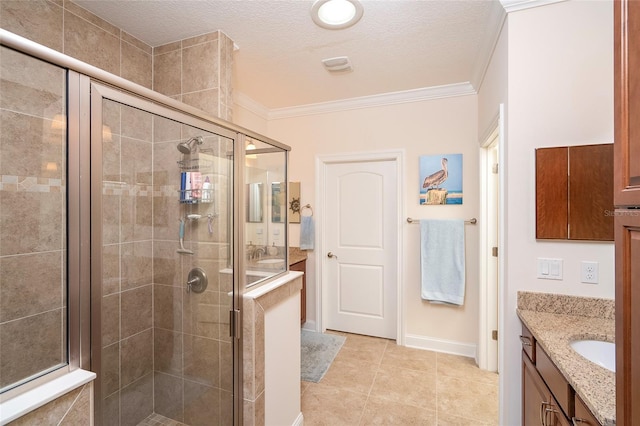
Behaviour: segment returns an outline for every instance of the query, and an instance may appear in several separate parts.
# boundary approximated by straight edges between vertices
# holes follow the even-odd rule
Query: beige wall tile
[[[141,242],[123,243],[121,247],[121,287],[123,291],[133,288],[152,283],[152,245],[151,241],[139,241]]]
[[[67,360],[62,358],[62,334],[61,329],[62,309],[56,310],[9,322],[0,325],[0,339],[3,343],[0,347],[0,387],[3,387],[48,368],[58,365]],[[34,346],[34,341],[40,343]],[[28,358],[25,354],[29,354]]]
[[[187,48],[199,44],[209,42],[213,42],[218,40],[220,36],[220,31],[200,35],[186,39],[182,40],[182,48]]]
[[[136,185],[128,191],[135,194],[133,195],[126,194],[121,196],[121,240],[124,242],[129,242],[145,240],[151,240],[153,234],[152,211],[152,201],[151,186],[143,185]]]
[[[14,1],[6,0],[0,1],[0,27],[58,51],[62,51],[63,41],[62,25],[63,19],[63,9],[58,5],[52,2],[44,0],[33,0],[29,1],[19,0]]]
[[[141,141],[151,142],[152,140],[153,115],[151,113],[143,111],[127,106],[123,106],[122,110],[121,133],[123,137],[134,139]],[[125,143],[123,139],[123,151]],[[150,157],[146,160],[150,162]]]
[[[0,134],[2,138],[0,162],[0,169],[4,175],[12,175],[25,177],[29,176],[58,179],[63,179],[65,174],[66,160],[63,131],[59,129],[52,129],[52,121],[50,120],[4,110],[0,110]]]
[[[120,356],[119,343],[117,342],[102,349],[101,366],[102,397],[104,398],[109,396],[120,389]]]
[[[107,71],[116,75],[120,75],[120,41],[119,37],[102,29],[70,12],[65,11],[64,16],[64,23],[65,27],[64,36],[64,53],[68,55]]]
[[[179,256],[176,252],[178,245],[176,241],[155,241],[153,249],[154,251],[153,269],[154,273],[153,280],[154,284],[159,284],[171,286],[180,286],[182,281],[181,278],[181,264]],[[177,222],[174,226],[174,239],[177,240],[178,230]]]
[[[176,146],[180,138],[175,140],[177,141],[154,143],[153,148],[153,170],[154,186],[157,188],[168,185],[173,185],[176,190],[179,189],[180,181],[180,173],[175,163],[182,158]],[[178,196],[177,191],[173,199],[177,204]]]
[[[146,52],[140,49],[136,46],[127,42],[123,41],[121,43],[121,76],[126,79],[150,89],[152,88],[152,57],[151,53]]]
[[[174,96],[182,93],[181,84],[181,70],[182,50],[174,50],[167,53],[154,55],[153,66],[153,90],[169,96]]]
[[[121,292],[121,334],[123,340],[135,334],[139,333],[152,327],[152,285],[151,284]]]
[[[204,111],[214,116],[218,116],[219,110],[219,103],[218,99],[219,93],[219,89],[209,89],[201,91],[189,93],[184,93],[182,97],[182,102]]]
[[[179,422],[184,422],[183,385],[183,379],[173,376],[157,372],[154,372],[154,412],[161,415]]]
[[[163,45],[154,47],[153,50],[153,54],[155,55],[159,55],[174,51],[179,50],[182,48],[182,42],[180,41],[175,41],[177,42],[173,42]]]
[[[2,235],[2,243],[0,247],[0,255],[7,255],[29,253],[37,251],[45,251],[60,250],[63,246],[63,230],[62,226],[64,197],[64,193],[28,192],[3,192],[0,202],[0,235]]]
[[[113,182],[121,182],[121,176],[120,162],[121,158],[121,137],[117,134],[112,134],[112,137],[103,139],[103,157],[102,161],[103,171],[103,180]],[[123,186],[115,185],[112,183],[107,183],[107,188],[116,188],[121,190]]]
[[[184,290],[177,287],[154,284],[154,327],[167,330],[182,331],[182,301]]]
[[[115,244],[120,243],[121,237],[120,238],[121,195],[103,195],[102,200],[102,240],[103,244]]]
[[[120,293],[116,293],[102,298],[101,314],[102,342],[103,347],[110,345],[119,341],[120,337]]]
[[[219,65],[218,44],[217,40],[214,42],[207,42],[189,47],[183,48],[182,59],[182,87],[183,93],[195,92],[210,89],[218,88],[219,84]]]
[[[103,399],[102,406],[102,422],[103,426],[120,426],[120,392],[117,392],[109,396]]]
[[[71,0],[64,0],[64,6],[65,10],[72,13],[80,18],[85,20],[107,32],[115,36],[120,37],[120,29],[114,25],[102,19],[85,9],[72,2]]]
[[[107,295],[119,292],[120,290],[120,245],[118,244],[109,245],[103,246],[102,255],[102,270],[103,274],[102,283],[102,294]]]
[[[120,426],[135,426],[153,412],[153,374],[150,373],[126,387],[121,392],[121,407]]]
[[[137,38],[123,30],[122,29],[120,34],[122,41],[128,43],[137,48],[146,54],[153,55],[153,48]]]
[[[186,424],[193,425],[201,425],[210,424],[223,425],[220,421],[220,390],[216,388],[185,380],[184,383],[184,398],[185,402],[184,413],[184,418]]]
[[[60,426],[90,425],[93,417],[91,400],[93,393],[92,387],[93,383],[84,385],[80,393],[60,423]]]
[[[148,142],[122,137],[122,151],[121,164],[122,180],[126,182],[130,185],[152,185],[152,144]]]
[[[207,290],[202,293],[189,292],[184,295],[183,310],[183,322],[184,332],[190,334],[197,336],[218,339],[220,335],[220,316],[219,293],[212,291]]]
[[[0,323],[13,320],[62,307],[63,301],[63,287],[67,284],[62,282],[62,251],[38,253],[21,256],[15,256],[0,258],[0,315]]]
[[[145,376],[150,375],[153,369],[153,348],[152,330],[150,329],[121,341],[121,384],[124,393],[124,387]]]
[[[172,249],[174,253],[179,248],[178,244],[179,232],[179,218],[184,216],[184,212],[181,211],[181,205],[179,201],[178,185],[174,185],[175,190],[168,190],[169,195],[161,195],[153,197],[153,210],[154,240],[169,240],[174,241]],[[188,238],[190,234],[188,227],[185,228],[185,237]]]
[[[182,372],[183,360],[182,335],[180,332],[176,332],[159,328],[154,328],[154,370],[165,373],[177,376],[181,376]]]
[[[219,387],[220,378],[219,377],[219,348],[220,342],[210,339],[184,334],[184,379],[196,382],[210,386]]]

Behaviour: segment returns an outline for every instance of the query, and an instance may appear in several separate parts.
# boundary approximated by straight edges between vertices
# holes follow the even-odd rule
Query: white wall
[[[508,17],[508,41],[506,45],[508,61],[508,90],[495,82],[503,78],[505,42],[501,40],[494,56],[495,68],[486,83],[492,94],[486,93],[484,85],[480,93],[480,116],[489,117],[506,94],[506,243],[506,278],[503,284],[504,316],[501,320],[503,341],[501,380],[501,424],[519,424],[521,417],[521,349],[518,337],[522,329],[516,315],[517,292],[523,290],[609,298],[614,299],[614,251],[612,243],[588,243],[535,241],[535,176],[534,151],[536,147],[613,142],[613,24],[612,5],[611,1],[569,1],[511,13]],[[538,257],[564,258],[564,281],[541,280],[536,278],[536,261]],[[598,261],[600,265],[600,285],[579,284],[579,265],[582,260]]]
[[[405,150],[405,175],[402,184],[405,198],[404,213],[413,218],[448,217],[469,219],[478,215],[478,194],[477,101],[475,94],[443,99],[271,120],[268,125],[268,136],[291,146],[290,163],[290,181],[301,181],[301,203],[314,205],[316,199],[315,158],[320,155],[400,149]],[[476,346],[477,338],[478,294],[477,227],[467,225],[467,285],[465,305],[460,308],[429,304],[420,299],[419,231],[418,225],[405,225],[404,263],[403,267],[407,319],[406,332],[412,336],[414,345],[428,346],[432,340],[444,340]],[[418,159],[420,155],[464,153],[463,187],[465,203],[461,206],[420,206],[418,201],[419,181]],[[311,252],[307,265],[307,317],[310,325],[316,322],[316,265],[322,253]],[[290,246],[299,246],[299,225],[290,225]]]

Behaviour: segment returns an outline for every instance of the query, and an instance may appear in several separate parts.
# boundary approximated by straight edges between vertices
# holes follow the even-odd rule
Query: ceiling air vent
[[[322,62],[326,69],[330,72],[348,72],[353,71],[351,64],[348,57],[344,56],[342,57],[338,57],[323,59]]]

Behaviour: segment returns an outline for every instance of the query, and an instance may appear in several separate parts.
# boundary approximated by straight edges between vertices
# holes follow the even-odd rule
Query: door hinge
[[[492,330],[492,340],[493,340],[497,341],[498,339],[498,330]]]
[[[239,339],[240,337],[239,329],[240,327],[240,311],[236,309],[237,310],[231,310],[229,311],[230,317],[230,326],[229,330],[231,339],[232,338]]]
[[[492,256],[494,257],[498,257],[498,247],[492,247]]]
[[[495,163],[492,168],[492,173],[494,174],[498,174],[499,170],[499,164],[497,163]]]

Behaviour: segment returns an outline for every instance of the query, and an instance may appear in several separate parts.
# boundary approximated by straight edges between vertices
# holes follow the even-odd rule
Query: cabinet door
[[[614,84],[615,144],[615,185],[614,202],[616,206],[640,206],[640,122],[638,118],[640,114],[640,1],[618,0],[614,2]]]
[[[613,198],[613,144],[598,144],[596,145],[569,146],[569,239],[577,240],[614,241]]]
[[[596,418],[593,415],[586,405],[577,394],[575,397],[575,411],[574,422],[579,426],[600,426],[600,424]]]
[[[640,364],[637,357],[640,352],[640,298],[640,210],[616,210],[615,224],[616,228],[615,242],[616,322],[616,422],[617,426],[629,426],[640,425]]]
[[[567,147],[559,147],[555,148],[544,148],[536,150],[536,239],[568,239],[568,176],[567,169],[569,152]]]
[[[523,426],[539,426],[543,424],[543,418],[545,407],[549,402],[550,393],[542,379],[524,351],[522,352],[522,387],[522,411],[522,422]]]
[[[303,260],[290,265],[290,271],[299,271],[305,273],[302,277],[301,302],[301,326],[306,322],[306,260]]]

